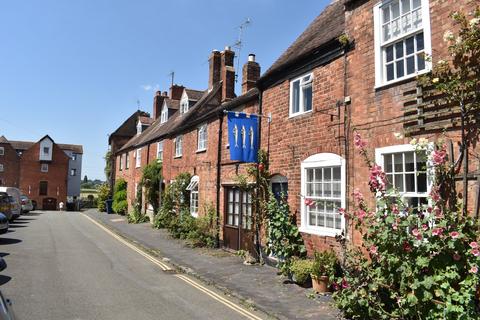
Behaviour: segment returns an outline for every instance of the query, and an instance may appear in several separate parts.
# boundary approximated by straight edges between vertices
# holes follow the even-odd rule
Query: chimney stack
[[[160,116],[162,107],[163,106],[163,102],[166,97],[166,95],[162,95],[160,91],[157,91],[155,97],[154,95],[153,110],[153,119],[155,120]]]
[[[260,66],[255,60],[255,54],[249,54],[248,59],[248,60],[244,65],[242,69],[242,94],[244,94],[251,89],[255,87],[256,81],[259,79],[260,75],[260,70],[261,70]]]
[[[235,97],[235,91],[234,93],[235,85],[235,75],[234,62],[235,52],[231,50],[230,46],[226,46],[224,51],[221,52],[221,69],[222,91],[222,97],[221,102],[229,101]]]
[[[219,82],[221,77],[221,55],[219,51],[217,50],[213,50],[209,58],[209,84],[208,89],[211,90],[215,84]]]
[[[176,100],[180,100],[184,89],[186,87],[175,84],[170,87],[170,99]]]

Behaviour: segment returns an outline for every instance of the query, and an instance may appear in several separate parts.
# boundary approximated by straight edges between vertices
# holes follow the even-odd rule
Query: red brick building
[[[83,147],[78,145],[56,144],[48,135],[36,142],[16,141],[7,140],[4,136],[0,137],[0,185],[17,187],[32,200],[37,201],[37,208],[45,210],[57,210],[59,202],[63,202],[66,206],[67,201],[73,201],[66,196],[74,197],[73,193],[79,188],[81,172],[81,156],[83,153]],[[78,181],[78,186],[72,186],[72,183]]]

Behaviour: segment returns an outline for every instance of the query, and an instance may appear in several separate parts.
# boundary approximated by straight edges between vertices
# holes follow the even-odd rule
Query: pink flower
[[[474,256],[479,257],[480,255],[480,250],[478,249],[472,249],[471,252]]]
[[[361,137],[359,133],[357,132],[355,132],[354,135],[354,143],[355,147],[359,148],[360,149],[364,149],[367,144]]]
[[[478,267],[476,266],[472,266],[469,271],[471,273],[472,273],[476,274],[478,271]]]
[[[426,231],[427,231],[429,227],[427,226],[429,225],[423,224],[422,227],[423,230]]]
[[[397,205],[392,205],[392,213],[398,215],[400,212]]]
[[[416,228],[412,230],[412,234],[417,237],[419,234],[420,236],[420,231]]]
[[[344,215],[345,213],[345,209],[343,208],[338,208],[338,210],[337,210],[340,215]]]
[[[434,208],[435,214],[435,216],[438,218],[443,218],[443,213],[441,208],[437,207]]]
[[[403,245],[403,250],[407,252],[411,252],[412,250],[412,249],[409,243],[408,242],[404,242]]]
[[[385,191],[386,179],[386,178],[385,174],[380,166],[376,164],[374,164],[370,170],[369,184],[370,186],[371,191],[375,192],[378,191]]]
[[[304,201],[305,205],[309,207],[313,206],[314,204],[315,206],[315,201],[311,199],[306,198]]]
[[[346,279],[344,277],[341,284],[342,289],[345,289],[349,287],[349,285]]]
[[[453,256],[453,258],[455,261],[459,261],[461,258],[461,256],[457,253],[456,252]]]
[[[398,229],[398,225],[396,222],[392,224],[392,226],[393,230],[397,230]]]
[[[432,231],[432,235],[437,236],[441,235],[443,232],[443,228],[434,228]]]
[[[441,165],[445,162],[447,153],[446,152],[444,149],[439,149],[441,150],[435,150],[432,155],[432,160],[435,166],[436,165]]]
[[[378,251],[378,247],[374,245],[373,244],[370,248],[370,253],[374,255],[376,255]]]
[[[353,191],[354,200],[358,203],[362,202],[364,200],[364,196],[363,195],[359,190],[358,188],[355,188],[354,193]]]
[[[359,220],[363,220],[365,218],[366,214],[366,212],[364,210],[360,209],[359,209],[355,211],[355,214]]]
[[[476,242],[472,242],[469,244],[471,248],[475,249],[478,248],[478,243]]]
[[[440,199],[439,189],[438,186],[434,186],[431,191],[430,194],[431,197],[434,202],[438,202]]]
[[[458,232],[454,231],[452,232],[450,232],[450,237],[451,235],[452,239],[457,239],[460,235]]]

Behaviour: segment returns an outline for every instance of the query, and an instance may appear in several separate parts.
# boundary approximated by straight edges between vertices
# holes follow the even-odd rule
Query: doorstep
[[[173,266],[245,302],[246,305],[256,308],[278,319],[322,319],[331,320],[339,318],[339,311],[332,306],[332,300],[330,296],[324,296],[314,295],[312,289],[306,289],[293,284],[284,283],[285,278],[277,275],[278,269],[267,265],[244,265],[241,257],[221,249],[193,248],[186,246],[185,241],[172,238],[165,229],[153,229],[150,223],[134,224],[128,224],[125,217],[114,214],[99,213],[95,208],[84,212],[84,213],[128,240],[141,246],[147,251],[167,260]]]

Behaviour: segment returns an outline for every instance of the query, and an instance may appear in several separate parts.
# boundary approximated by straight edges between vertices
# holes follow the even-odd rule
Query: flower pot
[[[313,288],[315,292],[320,293],[324,293],[329,292],[329,277],[327,276],[322,276],[318,277],[314,275],[311,275]]]

